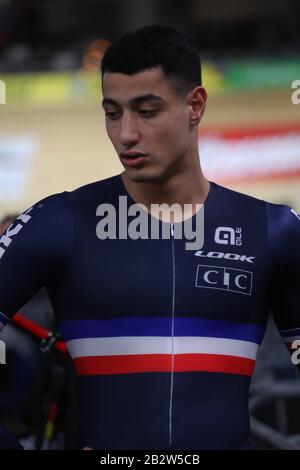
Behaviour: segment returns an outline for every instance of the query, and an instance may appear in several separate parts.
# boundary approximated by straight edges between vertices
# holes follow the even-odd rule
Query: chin
[[[126,173],[128,178],[133,182],[147,182],[149,183],[154,182],[152,183],[163,181],[164,179],[163,175],[156,173],[148,171],[142,169],[138,170],[134,170],[134,171],[126,169]]]

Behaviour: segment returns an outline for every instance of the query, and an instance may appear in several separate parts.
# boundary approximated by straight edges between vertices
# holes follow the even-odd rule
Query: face
[[[119,73],[105,73],[103,79],[103,106],[106,117],[106,127],[108,135],[124,167],[128,177],[133,181],[164,181],[182,169],[191,153],[192,149],[197,143],[197,126],[204,110],[206,94],[203,88],[199,87],[185,96],[180,96],[174,89],[164,75],[160,68],[143,71],[131,76]]]

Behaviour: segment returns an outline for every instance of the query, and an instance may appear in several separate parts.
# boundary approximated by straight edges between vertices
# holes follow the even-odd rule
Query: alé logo
[[[8,248],[12,241],[14,236],[17,235],[24,226],[31,219],[31,215],[27,215],[32,211],[33,207],[31,207],[15,219],[15,220],[8,228],[4,234],[0,239],[0,259],[1,259],[5,252],[7,248]],[[16,224],[17,220],[18,221],[20,222]]]
[[[238,246],[242,246],[242,231],[241,227],[235,228],[222,226],[217,228],[215,232],[214,241],[218,244],[227,245]]]

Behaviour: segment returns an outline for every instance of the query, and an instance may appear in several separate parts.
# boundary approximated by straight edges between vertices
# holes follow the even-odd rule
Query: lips
[[[125,166],[132,167],[137,166],[144,162],[146,160],[147,156],[146,154],[140,152],[134,151],[128,151],[126,152],[122,152],[120,155],[122,161]]]

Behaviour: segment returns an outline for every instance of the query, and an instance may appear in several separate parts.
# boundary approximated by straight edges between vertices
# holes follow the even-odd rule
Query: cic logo
[[[198,265],[197,267],[195,287],[223,290],[230,292],[242,294],[251,295],[253,282],[253,273],[249,271],[219,266],[203,265]]]
[[[217,244],[242,246],[242,229],[240,228],[224,227],[218,227],[215,232],[214,240]]]

